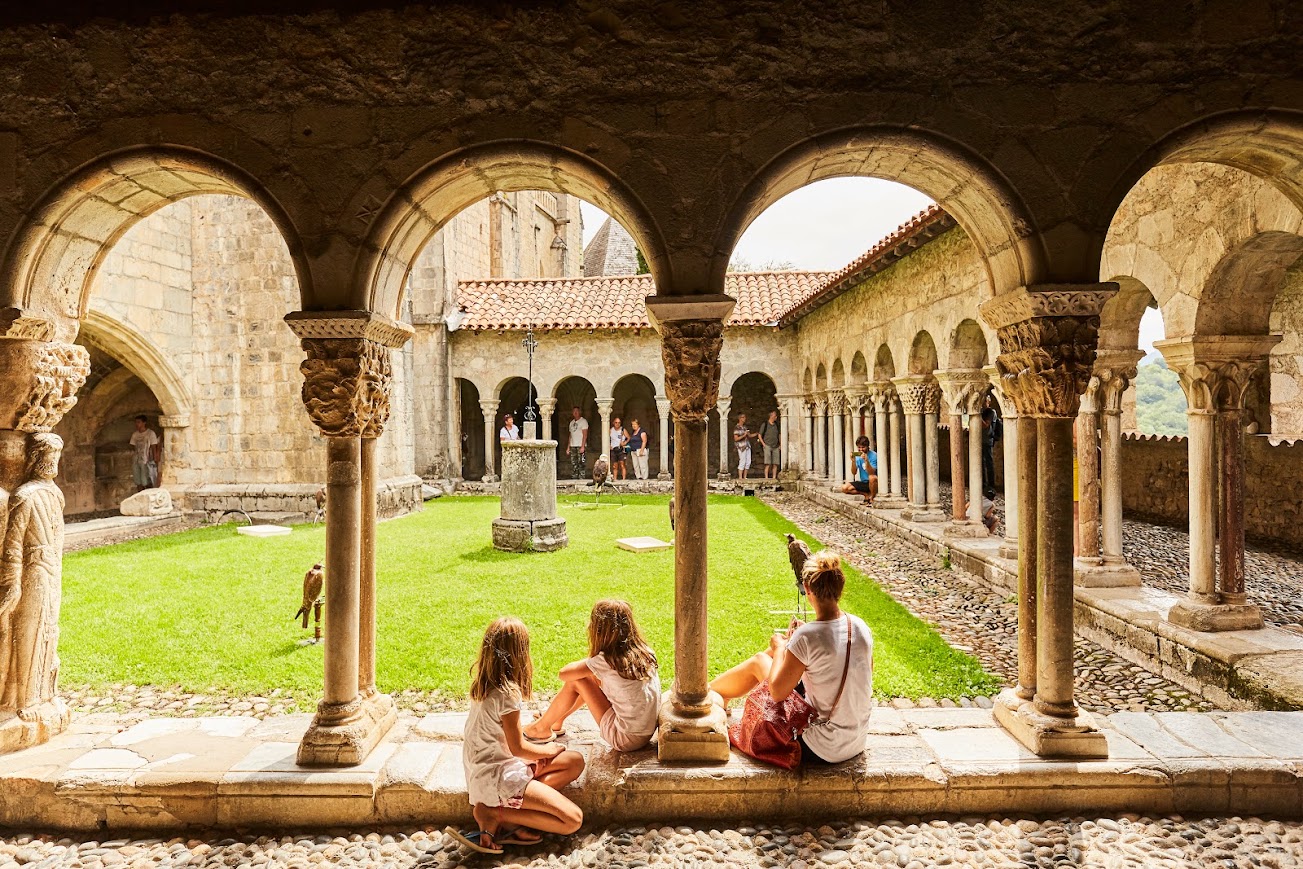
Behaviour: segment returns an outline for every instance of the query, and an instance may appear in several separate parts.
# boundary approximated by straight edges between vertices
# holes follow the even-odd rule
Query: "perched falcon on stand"
[[[807,560],[811,555],[811,551],[805,542],[797,539],[789,532],[786,536],[789,560],[795,575],[795,582],[798,588],[803,590],[802,582],[803,578],[803,569]]]
[[[323,564],[317,563],[305,574],[302,587],[303,591],[302,604],[299,611],[295,614],[295,618],[302,617],[302,626],[305,630],[308,626],[309,615],[314,604],[321,595],[324,581]]]

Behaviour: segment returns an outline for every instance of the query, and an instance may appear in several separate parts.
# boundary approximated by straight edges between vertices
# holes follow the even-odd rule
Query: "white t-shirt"
[[[603,654],[599,654],[586,660],[587,666],[597,678],[605,695],[611,703],[616,729],[620,735],[631,740],[648,737],[656,730],[661,691],[658,672],[654,670],[648,680],[627,680],[608,664]],[[623,747],[616,745],[617,750]]]
[[[134,461],[139,464],[147,464],[152,458],[151,452],[153,447],[159,443],[158,435],[150,428],[143,431],[134,431],[130,438],[130,444],[134,451]]]
[[[489,806],[498,806],[521,794],[532,776],[529,764],[511,753],[506,741],[502,721],[504,715],[520,710],[522,701],[518,687],[512,683],[505,688],[495,688],[481,701],[472,701],[464,730],[463,764],[471,805],[482,803]]]
[[[624,432],[622,428],[616,428],[612,427],[609,432],[610,446],[613,449],[623,446]]]
[[[520,440],[519,428],[513,425],[509,428],[505,426],[501,427],[499,434],[500,440],[507,441]]]
[[[569,446],[572,448],[584,447],[584,433],[589,428],[588,421],[582,417],[578,419],[571,419],[569,423]]]
[[[821,717],[828,714],[836,698],[844,667],[847,641],[846,619],[850,620],[852,631],[851,660],[843,694],[830,722],[822,725],[812,724],[804,733],[805,744],[824,760],[835,764],[863,753],[866,732],[873,706],[872,687],[872,657],[873,639],[871,631],[859,617],[845,613],[833,622],[813,621],[794,631],[786,650],[807,666],[802,680],[806,697]]]

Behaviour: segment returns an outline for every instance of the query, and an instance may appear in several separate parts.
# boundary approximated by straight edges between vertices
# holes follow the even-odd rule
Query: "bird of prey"
[[[302,604],[294,618],[302,617],[302,626],[305,630],[308,626],[309,615],[314,604],[321,595],[324,581],[323,565],[317,562],[304,576],[302,589],[303,591]]]
[[[675,498],[672,496],[669,502],[669,518],[671,531],[675,531]]]
[[[600,456],[593,466],[592,477],[594,485],[599,489],[603,487],[608,478],[609,468],[604,456]]]
[[[802,590],[803,570],[807,560],[811,555],[811,551],[805,542],[797,539],[790,532],[786,535],[789,560],[795,576],[795,582],[798,588]]]

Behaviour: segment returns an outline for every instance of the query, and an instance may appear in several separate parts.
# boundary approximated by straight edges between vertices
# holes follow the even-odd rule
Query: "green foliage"
[[[1136,416],[1138,429],[1145,434],[1171,435],[1187,435],[1186,400],[1177,376],[1160,356],[1142,361],[1136,379]]]
[[[648,264],[641,249],[636,247],[635,249],[637,265],[637,269],[636,274],[650,274],[650,269]]]
[[[673,679],[673,550],[633,554],[614,547],[618,536],[669,535],[665,496],[626,496],[624,507],[584,508],[575,497],[561,498],[561,515],[567,519],[571,545],[557,553],[503,553],[492,548],[489,522],[499,514],[499,499],[488,497],[445,498],[428,504],[422,513],[383,522],[378,527],[378,681],[383,690],[422,689],[464,697],[470,666],[485,625],[496,616],[513,612],[529,625],[539,688],[555,691],[559,667],[586,654],[586,621],[593,601],[614,596],[628,599],[660,660],[664,686]],[[66,557],[61,641],[62,683],[103,688],[117,682],[261,694],[278,686],[308,704],[321,692],[322,647],[296,644],[309,634],[290,618],[299,606],[303,571],[324,554],[324,527],[297,527],[291,535],[259,540],[239,536],[229,524],[70,554]],[[772,629],[788,621],[770,610],[792,610],[796,594],[782,534],[791,531],[818,549],[820,545],[766,505],[752,497],[710,497],[710,667],[712,675],[766,646]],[[912,616],[872,581],[851,569],[844,601],[845,608],[864,617],[877,635],[875,691],[881,696],[952,697],[991,692],[999,683],[972,658],[949,647],[931,627]]]

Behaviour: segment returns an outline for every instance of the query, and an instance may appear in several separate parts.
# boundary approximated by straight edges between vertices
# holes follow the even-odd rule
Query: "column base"
[[[1014,561],[1018,560],[1019,548],[1016,540],[1011,541],[1006,537],[999,549],[998,554],[1000,558]]]
[[[1112,563],[1101,563],[1097,560],[1074,559],[1074,585],[1080,587],[1099,588],[1122,587],[1137,587],[1142,584],[1138,569],[1126,562]]]
[[[726,711],[718,694],[711,692],[708,697],[710,709],[700,716],[688,716],[676,709],[671,694],[668,690],[663,694],[660,709],[657,741],[659,762],[726,763],[730,756]]]
[[[732,481],[733,478],[732,475],[726,472],[719,472],[716,477],[717,481],[724,482]]]
[[[480,478],[483,483],[493,483],[498,482],[498,477],[493,474],[487,474]]]
[[[1030,702],[1022,701],[1016,710],[1004,702],[995,703],[993,709],[995,719],[1021,744],[1030,751],[1041,757],[1062,757],[1082,759],[1108,759],[1107,739],[1095,726],[1093,718],[1088,712],[1080,711],[1074,720],[1058,720],[1035,712]],[[1002,693],[1001,702],[1007,696]]]
[[[56,696],[53,700],[41,703],[22,717],[12,712],[0,712],[0,755],[43,744],[67,729],[70,722],[71,713],[65,702]]]
[[[921,522],[938,522],[945,521],[947,517],[943,512],[938,509],[930,508],[926,506],[919,506],[909,505],[903,510],[901,518],[908,521]]]
[[[1215,632],[1241,630],[1256,630],[1264,627],[1264,621],[1260,609],[1254,604],[1230,604],[1208,603],[1188,599],[1179,602],[1172,607],[1168,615],[1168,622],[1193,630],[1204,632]]]
[[[986,528],[981,522],[975,523],[968,520],[959,521],[951,520],[944,528],[944,536],[967,538],[983,538],[989,536]]]
[[[672,479],[672,475],[666,471],[662,471],[658,473],[657,478],[658,480],[667,481]]]
[[[532,520],[515,520],[499,518],[491,522],[493,545],[497,550],[516,552],[548,552],[560,550],[568,545],[568,538],[566,520],[560,516],[548,519]]]
[[[376,692],[356,698],[353,702],[339,706],[329,706],[322,702],[299,746],[296,763],[301,766],[355,766],[361,764],[396,722],[396,710],[391,698],[386,694]]]
[[[898,495],[884,494],[880,494],[875,500],[875,507],[880,509],[899,510],[907,506],[907,501],[902,497]]]

